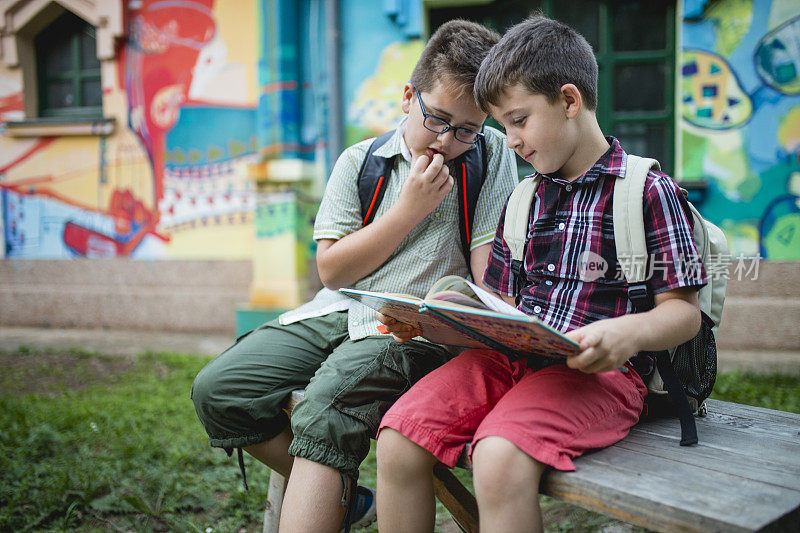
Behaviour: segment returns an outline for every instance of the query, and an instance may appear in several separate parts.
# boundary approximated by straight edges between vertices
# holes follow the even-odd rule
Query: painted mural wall
[[[408,80],[425,44],[421,38],[422,30],[422,0],[398,0],[391,2],[376,2],[369,0],[344,0],[342,4],[341,22],[342,27],[343,89],[345,103],[345,145],[349,146],[361,140],[381,134],[395,127],[404,115],[400,106],[403,88]]]
[[[6,134],[5,123],[24,119],[22,76],[18,68],[0,67],[0,188],[2,192],[3,256],[15,258],[127,257],[143,259],[210,258],[238,259],[252,256],[254,188],[247,176],[247,165],[255,160],[257,149],[256,127],[258,34],[255,0],[218,1],[208,0],[126,0],[123,5],[127,39],[119,44],[115,61],[102,61],[103,116],[116,118],[116,131],[108,137],[80,136],[20,138]]]
[[[800,4],[795,0],[685,0],[682,26],[681,85],[682,175],[684,179],[707,179],[710,187],[701,206],[704,215],[725,230],[733,254],[759,255],[771,260],[800,260]]]
[[[116,132],[110,136],[12,137],[4,132],[5,123],[25,119],[21,69],[0,66],[0,195],[2,202],[0,249],[4,257],[51,258],[122,256],[136,258],[250,258],[255,237],[280,233],[294,215],[288,204],[256,211],[257,196],[247,168],[261,157],[294,157],[318,162],[321,177],[331,165],[325,142],[328,101],[323,40],[325,4],[321,1],[291,2],[188,0],[124,0],[126,40],[118,46],[117,61],[102,61],[103,116],[117,118]],[[701,207],[705,215],[726,229],[733,253],[758,254],[771,259],[800,259],[800,5],[791,0],[684,0],[681,33],[681,178],[707,180],[710,186]],[[422,50],[422,8],[419,0],[382,3],[366,0],[341,1],[341,46],[346,146],[394,127],[401,117],[400,92]],[[292,25],[303,30],[283,40]],[[291,8],[295,20],[276,10]]]
[[[291,308],[310,298],[317,289],[316,262],[316,245],[311,236],[318,203],[337,153],[332,153],[328,145],[329,110],[332,96],[328,78],[326,4],[325,0],[272,0],[264,3],[259,79],[260,88],[257,121],[259,154],[263,160],[255,217],[254,279],[251,288],[251,305],[260,308]],[[340,24],[341,92],[339,102],[344,109],[344,147],[394,128],[402,116],[400,104],[403,88],[421,51],[421,0],[375,2],[371,0],[341,0],[340,5]],[[301,163],[294,168],[313,168],[313,184],[291,180],[271,158]]]

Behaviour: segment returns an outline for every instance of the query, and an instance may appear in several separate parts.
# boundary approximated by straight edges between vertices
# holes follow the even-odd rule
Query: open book
[[[415,326],[422,331],[422,336],[432,342],[445,345],[474,348],[491,348],[507,355],[513,359],[534,356],[561,357],[579,353],[578,344],[531,316],[525,314],[504,301],[465,279],[458,276],[445,276],[433,285],[424,299],[402,294],[374,292],[342,288],[340,292],[385,315]]]

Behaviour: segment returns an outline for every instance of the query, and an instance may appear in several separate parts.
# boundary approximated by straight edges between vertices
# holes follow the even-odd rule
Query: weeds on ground
[[[197,531],[232,532],[260,530],[268,481],[265,469],[245,454],[250,492],[243,489],[236,459],[208,446],[206,435],[195,415],[188,391],[195,375],[209,359],[205,357],[171,354],[148,354],[124,359],[80,352],[40,352],[29,349],[0,355],[0,531],[51,530]],[[800,413],[800,376],[762,376],[737,372],[720,376],[713,397]],[[544,497],[543,511],[549,531],[599,531],[613,524],[624,531],[626,526],[599,515]],[[375,487],[375,446],[361,468],[363,484]],[[436,523],[442,525],[450,516],[439,504]],[[469,473],[457,470],[456,474],[471,489]]]
[[[127,360],[77,353],[0,354],[0,487],[0,531],[53,530],[206,531],[210,527],[216,531],[255,530],[262,516],[267,476],[250,476],[251,492],[244,492],[234,460],[208,446],[207,438],[196,417],[189,396],[190,383],[208,358],[170,354],[148,354]]]

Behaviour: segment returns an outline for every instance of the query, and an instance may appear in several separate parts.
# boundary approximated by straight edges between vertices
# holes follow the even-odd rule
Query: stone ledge
[[[235,311],[236,305],[247,301],[252,277],[252,263],[247,261],[140,261],[124,259],[98,260],[0,260],[0,325],[75,328],[103,328],[195,332],[221,332],[233,336],[236,328]]]

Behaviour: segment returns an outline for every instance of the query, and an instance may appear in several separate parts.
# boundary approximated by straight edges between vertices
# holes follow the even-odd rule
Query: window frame
[[[597,119],[605,131],[617,132],[620,124],[660,124],[665,126],[664,151],[666,161],[661,161],[663,169],[669,173],[673,173],[676,166],[675,155],[675,89],[677,64],[676,59],[676,34],[675,3],[670,3],[666,8],[665,48],[661,50],[631,51],[617,52],[612,50],[613,22],[610,12],[610,2],[607,0],[600,3],[599,25],[600,49],[596,54],[599,68],[598,92],[607,96],[598,102]],[[642,65],[645,64],[660,64],[665,66],[664,95],[665,109],[649,111],[642,110],[632,111],[614,111],[613,106],[614,68],[619,65]]]
[[[664,125],[664,160],[660,162],[663,170],[672,176],[677,168],[676,151],[676,107],[675,96],[676,92],[677,60],[676,44],[677,40],[676,1],[665,2],[665,10],[664,19],[666,23],[664,48],[659,50],[625,51],[613,51],[613,38],[615,31],[639,31],[636,29],[616,27],[611,12],[614,0],[597,0],[598,15],[598,47],[595,51],[598,67],[598,92],[600,96],[596,112],[597,118],[602,130],[614,134],[620,131],[620,125],[628,124],[657,125]],[[665,73],[664,86],[664,110],[614,111],[614,73],[616,67],[630,65],[663,65]],[[542,10],[549,16],[554,16],[556,0],[542,0]],[[640,154],[650,156],[656,154]]]
[[[99,60],[96,67],[84,68],[81,47],[83,38],[91,38],[96,51],[97,30],[91,23],[69,11],[66,11],[36,34],[33,40],[36,67],[37,116],[42,119],[71,119],[102,118],[102,85],[101,66]],[[58,29],[58,25],[69,25],[67,18],[72,18],[75,28],[69,35],[66,45],[69,49],[70,67],[66,72],[58,73],[48,72],[42,48],[53,50],[53,39],[61,37],[46,35]],[[47,95],[50,83],[70,81],[76,104],[68,107],[52,107]],[[94,106],[83,105],[82,82],[93,79],[100,83],[100,105]]]

